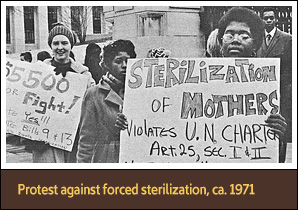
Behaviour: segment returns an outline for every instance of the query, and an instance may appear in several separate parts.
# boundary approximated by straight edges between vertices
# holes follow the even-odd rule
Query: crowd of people
[[[89,80],[83,100],[79,125],[73,150],[69,152],[51,146],[43,142],[33,141],[25,139],[20,140],[33,152],[33,162],[46,163],[52,162],[61,163],[73,162],[84,163],[114,163],[119,162],[120,130],[127,129],[127,118],[122,112],[125,89],[125,77],[128,59],[137,57],[134,44],[129,40],[122,39],[111,42],[102,48],[95,43],[90,43],[86,48],[84,64],[77,63],[71,51],[76,41],[71,30],[61,23],[57,23],[49,33],[48,44],[52,51],[52,55],[46,51],[37,53],[37,59],[55,67],[55,72],[64,76],[69,72],[88,75]],[[283,32],[275,27],[276,15],[274,8],[265,8],[260,18],[254,11],[241,7],[234,7],[226,12],[219,22],[219,27],[210,34],[206,48],[206,57],[281,57],[281,111],[277,114],[271,114],[265,122],[268,127],[279,136],[279,162],[285,162],[287,142],[292,140],[291,131],[291,91],[291,73],[292,69],[291,62],[292,44],[291,35]],[[161,47],[157,47],[148,51],[147,58],[166,58],[171,56],[171,51]],[[33,57],[29,51],[20,55],[21,60],[31,62]]]

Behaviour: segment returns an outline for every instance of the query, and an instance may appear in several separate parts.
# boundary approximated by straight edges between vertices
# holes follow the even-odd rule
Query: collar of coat
[[[99,87],[99,89],[104,90],[108,92],[105,98],[105,101],[109,101],[120,106],[123,106],[123,100],[110,86],[110,85],[101,79],[98,85]]]
[[[268,34],[272,35],[271,36],[271,40],[273,38],[277,30],[277,28],[275,27],[268,33],[265,29],[265,40]]]
[[[78,62],[74,61],[72,58],[69,58],[71,63],[70,67],[76,72],[82,74],[87,71],[88,71],[88,67],[83,66],[83,65]],[[50,58],[43,61],[43,62],[49,65],[51,65],[51,62],[52,58]]]

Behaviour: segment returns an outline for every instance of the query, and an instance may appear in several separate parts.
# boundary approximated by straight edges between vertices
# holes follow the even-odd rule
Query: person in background
[[[66,76],[67,72],[71,72],[88,75],[89,79],[87,87],[92,87],[95,83],[91,76],[90,71],[89,73],[88,68],[74,61],[69,55],[71,50],[75,43],[75,39],[73,34],[71,30],[62,23],[55,23],[53,27],[49,33],[48,40],[48,44],[52,50],[53,58],[47,59],[43,62],[55,67],[54,72],[55,70],[56,75],[60,74],[64,77]],[[50,145],[40,141],[35,141],[27,140],[26,144],[31,147],[33,154],[33,163],[58,163],[75,162],[74,157],[76,157],[71,154],[76,153],[76,143],[74,144],[72,153],[58,148],[50,146]]]
[[[100,65],[101,57],[100,59],[101,50],[100,46],[95,43],[89,43],[87,47],[86,46],[86,51],[84,65],[88,67],[92,75],[92,77],[95,81],[97,85],[102,76],[106,73]]]
[[[264,33],[263,27],[263,23],[260,17],[253,11],[245,8],[239,7],[233,7],[220,19],[219,24],[218,36],[218,40],[221,46],[221,52],[223,57],[256,57],[256,52],[261,46],[263,41]],[[286,134],[287,124],[285,118],[280,114],[271,114],[265,122],[270,129],[279,136],[279,162],[285,162],[285,154],[283,149],[285,142],[284,135]]]
[[[217,38],[218,30],[219,29],[216,29],[212,31],[209,36],[207,40],[207,44],[206,57],[220,57],[220,47],[221,47],[219,43]]]
[[[284,137],[285,141],[285,144],[283,148],[283,154],[286,154],[286,143],[292,141],[292,37],[291,35],[280,30],[275,26],[277,21],[277,17],[276,10],[272,7],[265,7],[262,12],[261,16],[264,22],[265,30],[264,28],[265,34],[263,38],[263,42],[260,48],[257,52],[257,57],[277,57],[281,59],[280,72],[280,84],[281,106],[281,113],[285,118],[287,122],[288,126],[287,132],[286,132]]]
[[[42,61],[44,61],[46,59],[52,58],[52,57],[49,52],[45,51],[40,51],[42,52],[38,52],[37,55],[37,60]]]
[[[20,59],[21,61],[25,61],[31,63],[32,61],[32,56],[31,52],[25,52],[20,54]]]
[[[149,50],[147,54],[147,57],[150,58],[167,58],[171,56],[171,51],[169,50],[167,50],[161,47],[157,48],[154,48]]]
[[[127,60],[131,58],[136,58],[135,47],[131,41],[127,40],[118,40],[109,44],[103,48],[103,65],[107,71],[107,72],[95,87],[88,89],[83,100],[79,134],[79,142],[77,156],[77,162],[80,163],[114,163],[119,162],[120,129],[115,128],[117,117],[122,110],[124,94],[126,70],[127,66]],[[110,86],[108,80],[112,80],[114,85]]]

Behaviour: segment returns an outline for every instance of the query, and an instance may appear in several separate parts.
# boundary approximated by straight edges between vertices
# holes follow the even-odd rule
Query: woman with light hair
[[[220,51],[221,47],[219,42],[218,41],[217,37],[218,31],[218,29],[216,29],[212,31],[209,36],[207,42],[206,58],[207,57],[220,57]]]

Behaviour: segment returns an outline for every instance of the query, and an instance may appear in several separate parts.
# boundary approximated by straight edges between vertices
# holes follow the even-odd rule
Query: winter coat
[[[80,124],[78,149],[77,158],[77,162],[82,163],[115,163],[119,161],[120,130],[115,127],[117,116],[120,108],[123,104],[123,100],[104,80],[100,80],[99,84],[87,90],[83,100]]]

